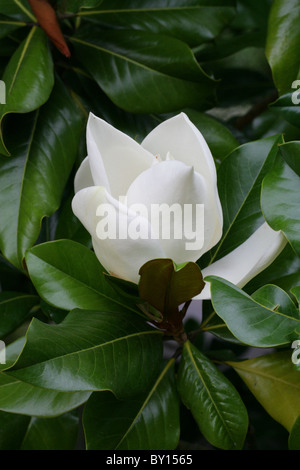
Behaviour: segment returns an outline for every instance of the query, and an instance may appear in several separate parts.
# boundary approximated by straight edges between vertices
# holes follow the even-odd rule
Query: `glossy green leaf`
[[[194,346],[190,342],[186,342],[183,349],[183,353],[178,372],[178,387],[179,393],[183,402],[191,411],[204,437],[214,446],[223,449],[242,449],[248,426],[248,417],[246,409],[237,391],[231,383],[219,370],[212,362],[208,359]]]
[[[92,395],[85,407],[83,420],[88,450],[107,450],[111,449],[120,450],[171,450],[177,447],[179,436],[179,402],[174,377],[174,358],[167,363],[151,389],[143,396],[128,400],[121,401],[116,399],[110,392],[97,392]]]
[[[91,392],[63,392],[45,389],[38,386],[32,385],[24,381],[9,376],[4,372],[0,372],[0,410],[12,413],[17,413],[32,416],[50,417],[60,415],[68,411],[78,407],[87,401]]]
[[[55,418],[41,418],[33,417],[30,421],[29,425],[21,446],[21,450],[73,450],[77,441],[79,418],[73,414],[69,413]]]
[[[6,335],[13,331],[27,319],[33,307],[39,305],[39,297],[35,295],[30,295],[26,293],[12,292],[0,292],[0,338],[5,338]]]
[[[2,223],[0,230],[0,247],[8,259],[15,265],[21,268],[25,251],[34,244],[39,234],[42,218],[51,215],[59,206],[63,191],[76,157],[82,122],[76,108],[67,91],[61,83],[58,81],[48,103],[38,111],[28,116],[18,116],[19,122],[15,117],[15,126],[18,122],[18,136],[16,137],[14,126],[10,126],[8,139],[13,154],[11,158],[0,157],[0,206]]]
[[[62,309],[69,310],[76,308],[89,309],[102,309],[111,312],[127,311],[129,315],[132,310],[127,305],[123,298],[117,295],[115,291],[106,280],[104,274],[105,271],[92,251],[86,247],[76,242],[69,240],[59,240],[38,245],[29,250],[26,255],[26,262],[30,277],[40,296],[51,305]],[[139,313],[137,308],[132,311]]]
[[[91,394],[90,392],[70,392],[70,393],[47,390],[7,376],[4,372],[0,372],[0,410],[16,414],[19,413],[24,415],[46,417],[51,417],[60,415],[73,409],[78,407],[87,401]],[[14,365],[21,353],[26,341],[24,336],[6,346],[6,364],[0,364],[0,370],[8,369]]]
[[[236,371],[259,402],[271,416],[290,432],[296,420],[300,413],[300,402],[299,398],[300,388],[300,375],[291,360],[291,351],[284,351],[270,354],[239,362],[228,362]]]
[[[44,389],[65,392],[82,392],[106,390],[111,390],[119,398],[124,398],[142,392],[152,384],[158,372],[162,358],[162,334],[157,330],[151,328],[142,320],[124,313],[116,313],[96,311],[73,310],[60,325],[47,325],[34,318],[27,333],[27,341],[22,352],[17,361],[6,373],[9,380],[17,379]]]
[[[163,113],[175,111],[185,107],[194,107],[201,108],[212,104],[214,99],[214,91],[217,83],[203,72],[188,46],[178,39],[143,31],[101,30],[92,25],[86,25],[71,39],[77,57],[101,88],[116,105],[127,111],[137,113]]]
[[[152,32],[159,34],[167,34],[171,36],[176,37],[191,45],[198,45],[203,42],[213,40],[230,21],[233,17],[235,12],[234,5],[232,1],[225,0],[222,2],[218,0],[205,1],[193,0],[173,0],[171,3],[166,0],[154,1],[136,1],[124,2],[121,0],[105,0],[94,10],[83,11],[79,13],[82,19],[98,20],[101,24],[105,24],[111,27],[116,25],[121,27]]]
[[[251,297],[257,302],[262,305],[272,310],[278,310],[285,313],[287,315],[296,319],[300,319],[300,314],[299,310],[291,298],[285,291],[274,285],[269,284],[262,287],[253,293]]]
[[[284,0],[274,0],[269,17],[268,31],[266,47],[266,54],[271,67],[274,81],[280,95],[290,91],[293,81],[300,77],[300,64],[298,51],[300,47],[300,36],[298,28],[300,17],[300,6],[298,0],[290,0],[287,2]]]
[[[0,104],[0,125],[2,125],[3,117],[9,113],[26,113],[36,109],[46,102],[49,97],[53,87],[54,82],[52,58],[50,52],[46,36],[43,30],[34,26],[30,31],[27,37],[21,44],[11,58],[6,68],[2,78],[6,85],[6,104]],[[5,138],[1,131],[0,152],[6,155],[10,155],[4,142]]]
[[[211,283],[212,303],[217,314],[223,319],[234,336],[246,344],[258,347],[270,347],[289,344],[295,339],[297,339],[300,333],[300,316],[294,317],[295,312],[291,310],[290,304],[287,305],[284,294],[275,287],[268,289],[268,295],[272,289],[271,299],[265,300],[266,288],[255,296],[258,296],[258,301],[251,297],[242,290],[225,280],[214,276],[210,276],[206,279]],[[283,311],[278,304],[278,297],[283,305]],[[282,296],[285,300],[282,303]]]
[[[281,141],[281,136],[273,136],[268,138],[245,144],[239,147],[224,159],[218,170],[218,188],[222,206],[224,219],[222,239],[209,255],[204,256],[200,261],[201,265],[209,264],[219,258],[223,257],[249,238],[249,237],[264,221],[260,205],[261,184],[265,175],[273,166],[277,152],[277,144]]]
[[[281,157],[277,162],[276,167],[265,177],[263,182],[261,199],[262,205],[262,210],[269,225],[275,230],[282,230],[282,231],[298,255],[300,254],[300,178],[287,164]]]
[[[291,430],[288,443],[289,449],[290,450],[300,450],[300,415],[299,415],[294,423],[294,424]]]

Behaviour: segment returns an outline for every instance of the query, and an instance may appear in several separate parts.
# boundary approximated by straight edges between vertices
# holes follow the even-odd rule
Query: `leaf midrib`
[[[142,8],[126,9],[104,10],[82,11],[78,12],[76,16],[91,16],[96,15],[115,14],[138,13],[168,12],[169,13],[173,11],[177,11],[182,13],[182,10],[195,11],[199,11],[204,10],[208,8],[212,9],[213,8],[219,8],[234,9],[230,6],[210,6],[196,5],[194,6],[171,7],[155,8]]]
[[[254,370],[250,367],[245,366],[245,365],[241,367],[241,363],[237,363],[229,361],[225,363],[236,369],[241,370],[247,372],[252,375],[257,375],[265,378],[269,380],[276,381],[285,385],[298,389],[300,389],[300,385],[294,384],[283,379],[258,370],[252,371]]]
[[[133,59],[116,52],[93,43],[94,42],[90,42],[74,37],[70,37],[70,40],[78,43],[83,45],[87,47],[91,47],[100,50],[106,54],[114,56],[121,60],[132,64],[137,67],[139,67],[152,73],[158,74],[163,77],[170,78],[174,80],[182,81],[196,84],[199,82],[192,80],[185,80],[181,78],[162,72],[144,64]],[[203,75],[204,78],[209,79],[211,78],[199,67],[199,64],[195,60],[195,59],[191,50],[189,50],[192,58],[196,63],[199,68],[199,72]]]
[[[88,352],[88,351],[92,351],[106,347],[122,341],[128,341],[129,339],[141,336],[155,334],[162,335],[162,332],[158,330],[153,329],[151,330],[145,330],[133,333],[107,341],[101,344],[92,346],[91,347],[70,352],[63,355],[53,357],[49,359],[31,364],[31,365],[18,368],[13,368],[5,370],[6,375],[10,375],[10,372],[15,372],[22,371],[55,361]],[[13,367],[18,365],[17,361]],[[31,382],[26,382],[22,379],[26,384]],[[15,379],[14,375],[11,376]],[[19,380],[18,376],[15,377]],[[52,390],[57,390],[55,389],[49,389]]]
[[[204,386],[207,393],[210,398],[213,405],[224,427],[227,431],[227,435],[230,436],[230,439],[233,444],[235,443],[235,439],[232,436],[232,432],[231,432],[218,407],[209,390],[206,385],[205,381],[202,376],[200,371],[194,359],[192,351],[191,351],[189,343],[187,341],[186,346],[187,350],[191,361],[196,371],[196,372]]]
[[[138,411],[137,415],[133,419],[131,424],[121,439],[117,444],[114,449],[117,450],[122,443],[126,438],[142,413],[145,408],[149,402],[151,398],[157,389],[160,383],[163,379],[174,362],[176,360],[173,358],[171,358],[159,376],[143,403]]]
[[[103,297],[111,302],[112,302],[128,310],[130,310],[135,313],[140,313],[139,311],[132,308],[127,305],[122,303],[111,297],[110,297],[103,293],[97,290],[93,287],[86,284],[82,281],[72,276],[71,274],[67,273],[60,268],[58,268],[54,265],[47,261],[46,261],[38,256],[32,252],[29,254],[31,255],[38,259],[38,260],[44,264],[53,268],[60,273],[64,274],[66,277],[74,281],[74,280],[85,288],[95,293],[99,296]]]

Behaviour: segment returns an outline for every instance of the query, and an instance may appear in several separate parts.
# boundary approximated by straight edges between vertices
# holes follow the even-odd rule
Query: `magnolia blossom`
[[[157,258],[170,258],[177,264],[192,261],[196,261],[218,243],[222,235],[223,217],[217,187],[216,169],[212,155],[206,142],[202,135],[185,114],[182,113],[161,123],[139,144],[134,140],[91,113],[87,125],[87,147],[88,155],[83,161],[75,177],[75,194],[72,204],[73,211],[91,235],[95,253],[101,263],[109,273],[138,284],[140,267],[149,260]],[[213,263],[202,271],[203,277],[210,275],[220,276],[241,287],[272,263],[287,242],[282,234],[272,229],[264,222],[246,241],[226,256]],[[153,207],[183,209],[195,208],[195,210],[183,210],[185,230],[176,231],[178,220],[171,229],[167,237],[158,232],[160,211],[153,214]],[[210,286],[207,282],[205,288],[197,298],[210,299]],[[131,228],[135,227],[134,236]]]

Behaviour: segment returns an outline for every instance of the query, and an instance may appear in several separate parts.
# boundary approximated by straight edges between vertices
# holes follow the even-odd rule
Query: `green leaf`
[[[79,12],[82,19],[98,20],[101,24],[105,24],[111,27],[118,26],[151,32],[158,34],[166,34],[178,38],[191,45],[197,45],[207,41],[212,41],[233,18],[235,11],[233,2],[226,0],[222,2],[218,0],[205,1],[203,0],[173,0],[171,3],[166,0],[152,1],[135,1],[125,2],[121,0],[104,0],[97,9]]]
[[[43,30],[34,26],[31,30],[27,37],[21,44],[11,58],[6,68],[2,78],[6,86],[6,104],[0,104],[0,126],[2,126],[2,122],[5,115],[9,113],[26,113],[35,110],[48,100],[54,84],[53,67],[52,59],[48,45],[47,38]],[[0,153],[6,155],[10,155],[4,143],[3,135],[1,130]]]
[[[216,82],[204,73],[187,45],[178,39],[143,31],[101,30],[93,25],[84,25],[75,36],[71,38],[77,58],[92,76],[100,87],[117,106],[127,111],[135,113],[163,113],[175,111],[185,107],[194,107],[201,108],[213,105]]]
[[[77,441],[79,418],[73,414],[69,413],[59,417],[53,418],[39,418],[35,417],[31,418],[27,431],[21,446],[21,450],[73,450]]]
[[[289,344],[300,335],[300,320],[299,315],[295,317],[291,316],[296,312],[292,311],[289,303],[287,307],[286,297],[282,303],[283,293],[274,286],[257,293],[258,301],[251,297],[242,290],[225,280],[214,276],[210,276],[206,278],[211,284],[212,303],[217,314],[223,319],[234,336],[246,344],[256,347],[271,347]],[[281,311],[278,306],[278,297],[287,311]],[[271,299],[265,300],[265,295],[266,291],[272,291]],[[263,304],[259,302],[262,296],[263,296]],[[267,302],[268,307],[264,306]]]
[[[174,379],[174,359],[171,359],[164,368],[151,389],[144,396],[122,401],[116,399],[110,392],[97,392],[92,395],[85,407],[83,419],[88,450],[112,449],[119,450],[171,450],[177,447],[179,436],[179,401]]]
[[[274,0],[270,13],[269,19],[267,40],[266,45],[266,55],[271,66],[274,82],[280,94],[281,95],[289,91],[294,80],[300,77],[300,64],[298,51],[300,47],[300,36],[298,28],[300,17],[300,6],[298,0],[291,0],[287,2],[284,0]]]
[[[178,374],[178,390],[183,402],[191,411],[204,437],[213,445],[222,449],[242,449],[248,426],[248,418],[246,409],[237,391],[228,379],[221,373],[218,368],[188,341],[184,345],[182,358],[180,364]]]
[[[11,377],[7,376],[5,372],[0,372],[0,410],[12,413],[19,413],[23,415],[46,417],[51,417],[60,415],[73,409],[78,407],[87,401],[91,394],[90,392],[60,392],[43,389]],[[14,365],[21,353],[26,341],[24,336],[6,346],[6,364],[0,364],[0,370],[8,369]]]
[[[0,292],[0,338],[6,338],[4,337],[13,331],[20,325],[28,318],[33,307],[39,304],[39,297],[35,295],[31,295],[26,293],[12,292]]]
[[[299,415],[294,423],[294,424],[291,430],[288,443],[289,450],[300,450],[300,415]]]
[[[0,229],[0,247],[5,255],[15,266],[22,268],[22,261],[26,250],[34,244],[39,234],[42,218],[51,215],[59,207],[62,195],[76,157],[82,122],[75,105],[62,83],[57,81],[49,102],[38,111],[28,116],[18,116],[10,126],[8,138],[13,155],[9,158],[0,156],[0,206],[2,223]],[[16,137],[15,126],[20,126]]]
[[[248,239],[251,234],[265,221],[261,211],[260,201],[261,185],[264,177],[273,166],[277,152],[277,146],[281,139],[280,135],[267,138],[245,144],[239,147],[224,159],[218,170],[218,188],[222,206],[224,219],[223,226],[223,233],[222,238],[218,245],[212,250],[210,254],[203,257],[200,262],[202,267],[224,256],[234,250],[235,248]]]
[[[30,277],[40,296],[51,305],[62,309],[69,310],[76,308],[89,309],[102,309],[111,312],[127,311],[127,313],[133,312],[140,313],[138,309],[132,310],[124,301],[123,297],[117,295],[115,290],[109,285],[104,276],[105,271],[92,251],[86,247],[76,242],[69,240],[56,240],[58,241],[49,242],[35,246],[26,253],[26,263]]]
[[[239,362],[228,362],[236,371],[259,402],[271,416],[290,432],[296,420],[300,413],[300,402],[299,398],[300,388],[300,374],[291,361],[291,351],[284,351],[270,354]]]
[[[274,285],[265,285],[252,294],[252,298],[258,303],[272,310],[278,310],[284,313],[289,316],[300,320],[300,314],[299,310],[294,303],[291,298],[285,291]]]
[[[7,412],[33,416],[50,417],[59,415],[78,407],[87,401],[91,392],[65,392],[50,390],[26,383],[26,381],[19,380],[6,374],[5,372],[0,372],[0,409]]]
[[[162,335],[160,331],[150,328],[141,318],[129,316],[125,313],[117,313],[94,311],[73,310],[60,325],[47,325],[33,318],[27,333],[27,341],[22,352],[17,361],[6,373],[9,380],[17,379],[44,389],[65,392],[84,392],[106,390],[110,390],[119,398],[129,397],[142,392],[152,384],[158,372],[162,358]]]
[[[277,164],[271,172],[265,177],[263,182],[261,199],[262,205],[262,210],[269,225],[275,230],[281,230],[289,241],[296,253],[300,256],[300,206],[299,202],[300,186],[300,178],[287,164],[282,158],[278,158]]]

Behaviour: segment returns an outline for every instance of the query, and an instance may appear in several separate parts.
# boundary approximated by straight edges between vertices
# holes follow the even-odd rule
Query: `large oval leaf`
[[[237,450],[242,448],[247,431],[248,425],[248,417],[246,409],[237,391],[227,378],[222,374],[212,362],[208,359],[194,346],[190,342],[186,342],[183,349],[183,353],[178,372],[178,389],[183,402],[191,411],[203,435],[211,444],[222,449],[233,449]]]
[[[179,401],[174,379],[174,359],[171,359],[164,368],[151,389],[143,396],[128,400],[118,401],[112,394],[105,392],[97,392],[92,395],[85,407],[83,421],[86,435],[87,449],[106,450],[110,449],[121,450],[170,450],[175,449],[179,438]]]
[[[287,309],[287,313],[281,310],[276,300],[282,295],[276,296],[272,293],[272,298],[268,300],[268,307],[265,306],[266,302],[264,295],[263,304],[258,302],[243,291],[227,281],[217,277],[211,276],[207,278],[211,284],[212,302],[216,312],[225,322],[230,330],[236,338],[245,343],[257,347],[270,347],[289,344],[295,339],[297,339],[300,333],[300,317],[291,316],[291,307],[284,302],[283,308]],[[257,294],[258,299],[261,301],[261,295]]]
[[[136,113],[162,113],[175,111],[185,107],[203,107],[213,104],[213,98],[216,82],[204,73],[187,45],[179,40],[165,36],[141,31],[116,30],[112,31],[104,31],[92,25],[86,25],[71,39],[78,58],[101,88],[116,105],[128,111]]]
[[[26,113],[36,109],[46,102],[50,95],[54,83],[53,66],[51,54],[48,45],[47,38],[43,30],[34,26],[31,30],[27,37],[21,44],[11,58],[4,72],[3,79],[6,85],[6,104],[0,104],[0,126],[5,115],[9,113]],[[4,142],[2,131],[0,137],[0,154],[9,155],[9,153]]]
[[[107,281],[104,275],[105,271],[92,251],[79,243],[69,240],[58,240],[35,246],[26,253],[26,262],[30,277],[35,287],[42,298],[51,305],[64,310],[70,310],[75,308],[90,309],[102,309],[110,312],[115,311],[117,312],[122,311],[141,313],[137,308],[135,304],[131,304],[116,292]]]
[[[269,414],[290,432],[296,420],[300,413],[300,375],[291,360],[291,351],[285,351],[266,355],[239,362],[228,362],[240,376],[257,399]]]
[[[22,268],[22,261],[26,250],[34,244],[39,234],[42,218],[50,215],[58,209],[65,186],[77,154],[82,122],[77,109],[68,92],[61,83],[57,82],[54,90],[48,103],[38,111],[28,116],[15,117],[14,123],[9,126],[7,137],[12,151],[12,157],[8,158],[0,156],[0,208],[1,214],[0,241],[0,247],[5,256],[17,267]],[[18,130],[16,136],[16,125]]]
[[[128,29],[129,27],[138,30],[143,30],[160,34],[167,34],[180,39],[191,45],[198,45],[205,41],[210,41],[217,36],[233,17],[235,12],[234,3],[230,0],[224,0],[221,2],[218,0],[205,1],[193,0],[173,0],[171,3],[165,0],[153,1],[136,1],[125,2],[121,0],[104,0],[95,10],[81,11],[79,14],[81,18],[94,20],[96,19],[102,23],[112,26],[118,25]]]
[[[27,341],[22,352],[17,361],[6,373],[9,378],[14,378],[45,389],[65,392],[111,390],[118,398],[123,398],[143,392],[152,384],[159,371],[162,358],[162,335],[160,331],[152,329],[141,319],[126,314],[98,311],[73,310],[61,324],[52,326],[33,319],[27,334]]]

